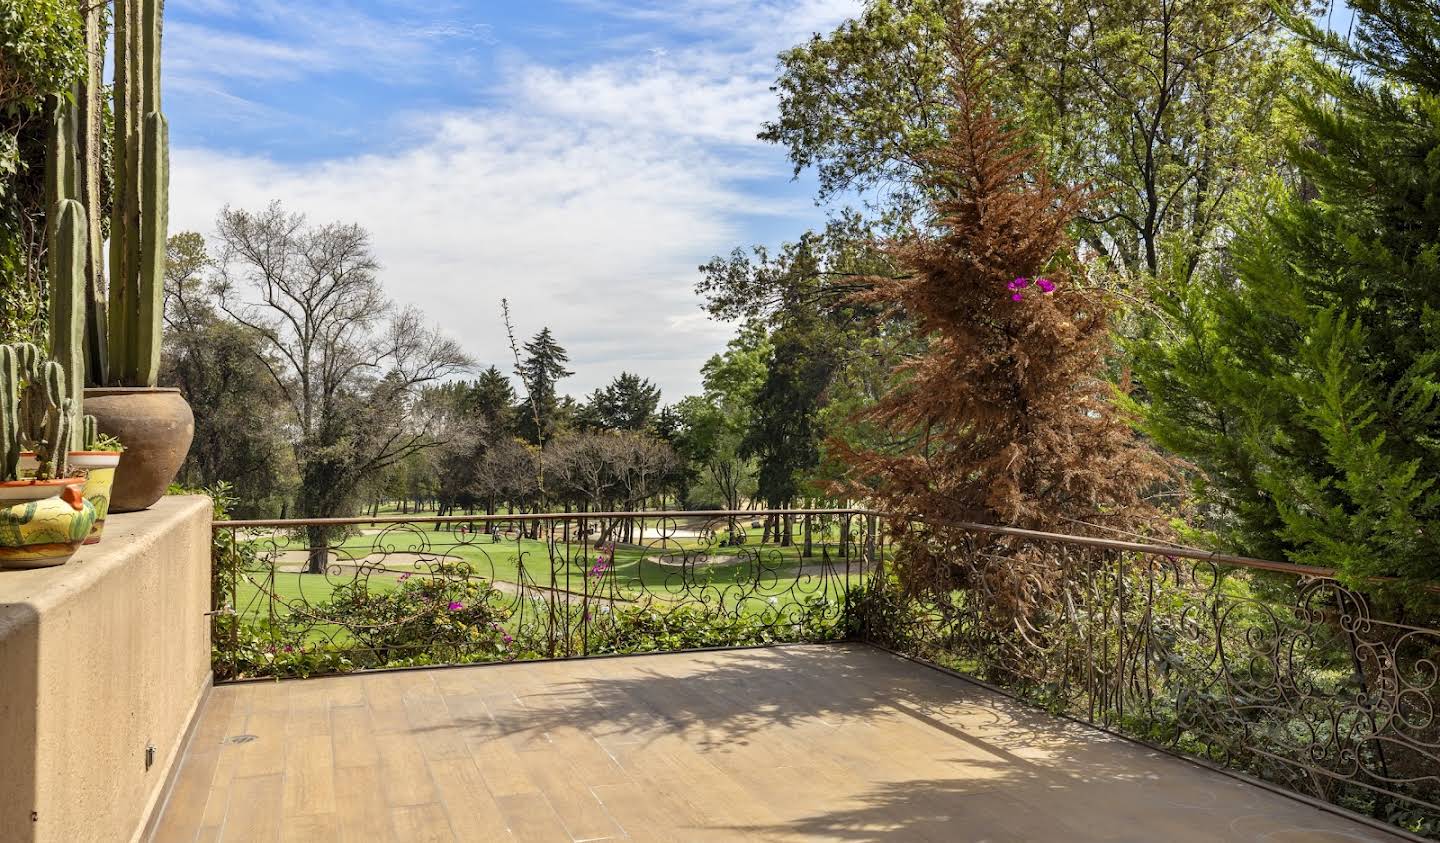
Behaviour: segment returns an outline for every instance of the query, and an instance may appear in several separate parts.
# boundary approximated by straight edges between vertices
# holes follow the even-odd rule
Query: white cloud
[[[577,377],[565,385],[576,393],[593,388],[626,367],[654,378],[674,397],[694,386],[697,361],[723,344],[723,329],[685,318],[697,310],[690,289],[700,257],[729,248],[739,235],[730,218],[747,201],[726,186],[726,167],[698,146],[680,148],[606,127],[578,128],[560,122],[495,113],[475,113],[448,117],[427,139],[397,156],[370,155],[311,165],[281,165],[267,159],[181,149],[172,156],[172,230],[212,231],[215,212],[224,204],[257,209],[275,197],[317,222],[355,220],[371,230],[389,292],[400,302],[416,304],[483,361],[504,365],[509,357],[499,312],[499,299],[509,297],[520,331],[527,335],[549,324],[579,363]]]

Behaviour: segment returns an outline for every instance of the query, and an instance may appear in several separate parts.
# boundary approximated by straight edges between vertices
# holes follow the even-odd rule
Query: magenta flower
[[[1018,277],[1007,284],[1007,289],[1014,291],[1018,291],[1029,285],[1029,279],[1024,277]]]
[[[1022,301],[1024,297],[1022,293],[1017,292],[1011,296],[1012,301],[1018,302]]]
[[[514,638],[507,634],[503,636],[503,642],[507,644],[512,643]]]
[[[1046,294],[1052,293],[1055,289],[1056,285],[1048,279],[1044,278],[1041,278],[1036,281],[1037,286]]]
[[[462,603],[457,601],[450,602],[448,607],[449,611],[453,612],[458,611],[463,609],[464,607]]]

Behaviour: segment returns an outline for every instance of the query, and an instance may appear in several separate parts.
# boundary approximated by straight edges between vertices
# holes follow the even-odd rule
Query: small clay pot
[[[108,508],[111,513],[135,512],[148,508],[163,496],[184,462],[194,435],[194,421],[191,409],[177,389],[159,388],[104,387],[86,389],[84,411],[96,418],[99,433],[117,438],[125,448],[117,470]]]
[[[73,451],[68,454],[67,460],[70,471],[85,478],[83,497],[92,504],[96,512],[96,518],[85,544],[94,544],[100,541],[108,511],[117,469],[122,455],[118,452],[92,451]]]

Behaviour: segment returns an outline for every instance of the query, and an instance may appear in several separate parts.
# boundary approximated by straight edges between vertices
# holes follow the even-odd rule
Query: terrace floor
[[[1158,841],[1375,841],[1400,839],[1294,800],[1024,706],[971,683],[862,645],[794,647],[410,671],[216,688],[207,702],[153,837],[155,841],[551,841],[626,839],[661,841]]]

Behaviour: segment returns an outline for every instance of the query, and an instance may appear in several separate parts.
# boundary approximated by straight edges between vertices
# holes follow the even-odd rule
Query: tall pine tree
[[[926,158],[935,199],[926,232],[889,245],[890,256],[908,274],[877,279],[863,300],[903,313],[925,350],[897,370],[898,385],[860,416],[888,435],[892,449],[847,451],[857,495],[890,512],[923,517],[925,528],[901,534],[901,576],[911,591],[947,598],[958,588],[978,585],[1023,613],[1061,573],[1053,549],[1001,538],[981,539],[948,524],[967,521],[1072,532],[1090,529],[1139,531],[1157,523],[1157,512],[1144,497],[1148,486],[1165,475],[1166,467],[1115,411],[1105,374],[1112,347],[1108,299],[1088,283],[1067,228],[1086,205],[1084,191],[1049,180],[1033,148],[1028,148],[994,116],[987,93],[994,71],[966,21],[957,17],[951,24],[952,95],[957,104],[945,143]]]
[[[556,342],[549,328],[545,327],[523,346],[526,356],[516,371],[526,389],[526,396],[516,411],[518,429],[531,444],[542,446],[552,438],[559,424],[562,413],[557,391],[558,382],[574,373],[564,366],[570,361],[566,350]]]
[[[1214,515],[1209,524],[1227,546],[1243,553],[1338,568],[1352,579],[1388,574],[1414,581],[1440,579],[1440,254],[1440,7],[1432,0],[1353,0],[1356,36],[1351,44],[1300,19],[1290,22],[1310,47],[1303,71],[1313,95],[1289,103],[1306,136],[1289,151],[1302,177],[1298,191],[1273,188],[1237,235],[1227,267],[1158,303],[1168,318],[1157,339],[1135,344],[1136,373],[1147,402],[1139,407],[1145,431],[1201,469],[1200,493]]]

